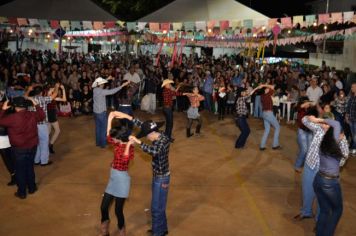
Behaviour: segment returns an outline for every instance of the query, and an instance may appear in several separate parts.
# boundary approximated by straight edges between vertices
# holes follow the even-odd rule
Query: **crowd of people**
[[[264,131],[259,147],[261,151],[267,150],[266,143],[272,125],[274,131],[272,150],[283,149],[279,139],[282,117],[287,116],[297,127],[297,141],[299,149],[294,168],[297,173],[302,173],[303,206],[295,219],[300,220],[313,217],[313,201],[316,195],[318,205],[316,235],[333,235],[342,213],[342,200],[339,182],[339,166],[344,165],[349,153],[356,156],[356,76],[347,68],[342,72],[323,64],[318,68],[279,64],[260,64],[252,58],[245,58],[239,55],[216,58],[195,55],[183,56],[182,63],[172,62],[170,57],[161,54],[158,61],[149,55],[134,56],[115,53],[105,55],[101,54],[64,53],[60,55],[47,51],[26,50],[22,52],[0,52],[0,95],[3,105],[0,115],[0,152],[11,177],[9,185],[17,185],[16,197],[23,199],[29,194],[36,192],[34,165],[46,166],[51,164],[50,154],[55,152],[54,145],[60,133],[57,116],[68,116],[93,115],[95,121],[96,147],[105,148],[108,143],[114,145],[115,157],[112,165],[110,181],[105,191],[101,207],[102,217],[102,235],[108,235],[108,208],[112,200],[116,199],[116,211],[120,235],[125,235],[123,206],[130,190],[130,178],[127,172],[129,162],[134,156],[133,145],[138,144],[146,152],[152,155],[153,181],[152,194],[152,234],[161,236],[169,233],[165,213],[170,172],[168,162],[169,145],[175,141],[173,131],[174,111],[185,112],[187,117],[186,136],[200,135],[202,127],[201,111],[216,115],[218,122],[227,118],[235,119],[236,125],[241,132],[235,143],[237,149],[245,148],[250,131],[247,119],[252,116],[263,121]],[[143,122],[134,117],[134,110],[141,109],[152,115],[157,112],[157,108],[162,108],[165,121],[165,132],[159,132],[160,124],[151,120]],[[289,113],[285,115],[283,107],[286,101],[292,105]],[[136,138],[132,131],[135,124],[142,130]],[[119,125],[114,127],[111,122],[115,117],[120,119]],[[144,144],[140,139],[146,136],[153,144]],[[192,123],[198,121],[196,128],[192,133]],[[28,137],[30,141],[23,142],[21,137]],[[326,186],[332,186],[332,192]]]

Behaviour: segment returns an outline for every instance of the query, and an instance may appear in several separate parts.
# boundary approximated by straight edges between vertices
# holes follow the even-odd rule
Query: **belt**
[[[126,107],[130,107],[132,105],[128,104],[121,104],[118,106]]]
[[[167,173],[160,175],[153,173],[153,177],[165,177],[170,176],[170,172],[167,172]]]
[[[339,177],[339,175],[335,176],[337,175],[330,175],[319,171],[318,174],[323,177],[327,179],[338,179]]]

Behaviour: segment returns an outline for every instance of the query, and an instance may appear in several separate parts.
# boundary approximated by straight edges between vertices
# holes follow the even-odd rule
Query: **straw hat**
[[[99,77],[96,79],[95,80],[92,85],[92,88],[96,88],[98,86],[109,82],[107,80],[102,78],[103,77]]]
[[[163,82],[161,87],[163,87],[161,88],[165,87],[165,85],[169,84],[173,84],[174,82],[174,81],[169,79],[165,79]]]

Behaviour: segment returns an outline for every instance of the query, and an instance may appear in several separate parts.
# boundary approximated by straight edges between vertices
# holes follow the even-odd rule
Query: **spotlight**
[[[325,25],[324,28],[324,30],[327,30],[327,25]]]
[[[315,23],[314,21],[313,26],[316,27],[317,25],[316,21]]]
[[[209,33],[213,32],[212,31],[209,27],[208,32]]]
[[[288,34],[292,33],[291,32],[291,30],[288,30]]]
[[[264,25],[262,28],[263,32],[266,28]]]
[[[12,34],[13,32],[13,30],[11,28],[9,32]]]
[[[168,32],[165,30],[163,30],[163,34],[166,34]]]
[[[50,38],[50,35],[49,34],[45,37]]]
[[[114,43],[115,41],[115,39],[111,39],[111,42]]]

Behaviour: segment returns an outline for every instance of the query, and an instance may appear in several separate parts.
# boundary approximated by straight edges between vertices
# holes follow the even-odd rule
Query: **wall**
[[[353,72],[356,72],[356,40],[346,40],[345,39],[344,44],[343,54],[325,54],[323,59],[323,54],[321,53],[313,53],[309,54],[309,64],[315,65],[317,66],[321,66],[322,62],[322,60],[325,60],[327,66],[334,67],[339,70],[343,70],[345,67],[349,67]]]

